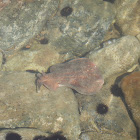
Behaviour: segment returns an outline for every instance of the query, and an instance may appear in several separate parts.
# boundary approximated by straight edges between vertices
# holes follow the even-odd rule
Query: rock
[[[0,1],[0,11],[12,1],[10,0],[2,1],[4,0]]]
[[[1,72],[0,83],[0,107],[1,105],[0,114],[0,128],[9,128],[10,131],[14,128],[28,128],[26,129],[32,128],[40,130],[43,132],[50,132],[54,133],[60,131],[62,131],[64,135],[65,136],[70,139],[78,139],[79,133],[80,135],[79,116],[78,107],[74,94],[73,94],[71,89],[65,88],[59,88],[56,92],[52,92],[48,90],[44,87],[41,88],[40,93],[36,92],[35,82],[35,78],[34,74],[32,74],[25,72]]]
[[[62,53],[72,53],[73,55],[80,56],[84,55],[91,50],[98,48],[99,45],[109,27],[113,20],[115,15],[114,8],[112,4],[101,0],[93,0],[95,1],[89,0],[82,0],[75,2],[71,2],[68,0],[64,0],[60,5],[60,11],[55,15],[51,21],[47,22],[47,34],[50,39],[50,42]],[[73,10],[70,15],[66,17],[61,15],[61,11],[68,5],[70,8],[74,9]],[[101,10],[98,9],[103,9]]]
[[[1,36],[0,43],[1,49],[9,51],[11,50],[13,51],[16,49],[20,48],[35,35],[40,32],[43,27],[43,33],[45,30],[45,36],[49,37],[49,42],[56,48],[60,50],[61,53],[66,53],[70,52],[75,55],[80,56],[96,48],[100,43],[113,20],[115,15],[114,8],[112,4],[101,0],[96,0],[92,1],[92,0],[85,1],[83,0],[75,2],[70,2],[69,0],[61,1],[55,0],[49,1],[41,0],[43,1],[38,0],[33,2],[24,1],[18,2],[15,0],[4,7],[0,14],[0,29],[0,38]],[[70,9],[72,9],[69,15],[63,16],[67,13],[62,13],[67,6]]]
[[[20,49],[14,56],[10,56],[7,60],[3,70],[7,71],[11,71],[16,70],[16,71],[35,70],[44,71],[48,69],[48,67],[56,63],[64,62],[65,60],[74,58],[75,55],[80,56],[84,54],[90,50],[92,50],[97,47],[98,48],[100,42],[103,38],[108,28],[114,17],[113,6],[109,3],[97,0],[93,2],[89,0],[87,1],[82,0],[76,3],[70,4],[69,7],[73,9],[70,15],[66,17],[61,15],[61,11],[66,7],[64,6],[69,4],[69,1],[60,2],[60,10],[53,16],[52,20],[47,20],[47,22],[44,26],[43,30],[33,39],[31,44],[30,43],[26,44],[26,50],[25,49],[23,53]],[[13,36],[17,34],[13,34],[11,37],[18,40],[20,39],[20,34],[17,38]],[[65,59],[60,60],[59,57],[65,56],[69,56]],[[45,43],[42,38],[45,37],[48,44],[43,44]],[[27,40],[27,38],[24,38],[24,31],[21,40]],[[20,24],[19,24],[15,30],[12,30],[16,33]],[[97,9],[104,9],[104,14],[100,11]],[[30,18],[31,23],[35,20]],[[34,44],[35,40],[39,41],[36,45],[35,42]],[[30,2],[31,7],[32,9],[32,2]],[[30,46],[31,46],[31,49],[27,50]],[[27,35],[31,33],[26,32]],[[28,41],[30,37],[32,36],[28,36]],[[8,38],[8,34],[5,38]],[[53,2],[49,4],[51,5],[53,3]],[[26,17],[26,12],[24,16]],[[25,22],[23,20],[21,23]],[[12,25],[10,23],[10,28]],[[20,48],[19,46],[15,48]],[[9,41],[12,41],[10,38]],[[16,43],[16,40],[13,42]],[[36,2],[36,4],[40,4]],[[26,5],[24,8],[26,9]],[[18,20],[14,22],[18,22]],[[28,28],[29,24],[26,28]],[[56,5],[57,7],[57,2]],[[3,11],[6,9],[2,10]],[[8,45],[3,45],[6,46]]]
[[[127,139],[132,140],[137,140],[134,138],[132,138],[128,136],[122,136],[115,134],[106,134],[108,133],[104,134],[106,133],[91,132],[84,132],[86,133],[82,133],[80,137],[80,140],[92,140],[93,138],[97,140],[129,140]]]
[[[6,62],[3,66],[3,70],[6,71],[27,71],[25,70],[31,71],[31,70],[43,72],[41,71],[47,71],[47,70],[50,66],[60,62],[61,60],[61,58],[57,51],[55,50],[49,45],[44,45],[37,43],[32,43],[32,47],[28,49],[25,49],[23,48],[16,53],[15,55],[8,57]]]
[[[23,0],[20,1],[14,0],[6,6],[2,10],[0,13],[0,48],[4,50],[10,51],[10,50],[14,51],[14,50],[19,48],[37,33],[41,30],[47,19],[48,20],[49,20],[51,16],[55,13],[58,7],[59,3],[59,1],[55,0],[50,0],[52,1],[46,0],[27,1]]]
[[[140,9],[140,1],[138,0],[132,0],[134,1],[130,0],[118,0],[120,1],[116,1],[115,4],[117,10],[116,15],[116,23],[118,27],[122,33],[122,34],[127,35],[131,35],[135,36],[140,33],[140,24],[139,26],[140,20],[140,15],[139,17]]]
[[[96,52],[92,52],[89,54],[89,58],[99,67],[101,71],[104,76],[104,78],[111,77],[109,76],[114,75],[118,73],[125,72],[135,64],[138,63],[138,59],[140,56],[140,50],[139,48],[140,44],[138,40],[135,37],[131,36],[125,36],[119,39],[116,39],[116,41],[109,44]]]
[[[118,75],[112,76],[105,82],[105,83],[102,89],[96,94],[92,96],[83,96],[79,94],[76,94],[76,95],[78,102],[80,113],[80,120],[82,135],[86,135],[90,139],[94,138],[91,136],[95,136],[95,140],[103,137],[105,135],[106,139],[110,140],[110,136],[113,136],[115,140],[116,139],[120,139],[126,137],[126,138],[131,140],[136,139],[136,129],[134,124],[130,118],[127,111],[125,106],[120,97],[114,96],[111,90],[110,89],[115,80],[117,76]],[[92,133],[87,133],[90,132]]]
[[[101,44],[100,43],[101,46],[106,42],[114,40],[121,37],[122,36],[120,32],[116,29],[116,25],[115,25],[114,21],[113,21],[105,35],[103,40]]]
[[[134,119],[136,123],[140,130],[140,71],[136,71],[138,72],[134,72],[127,76],[123,78],[120,85],[122,90],[123,91],[125,100],[129,108],[133,115]]]

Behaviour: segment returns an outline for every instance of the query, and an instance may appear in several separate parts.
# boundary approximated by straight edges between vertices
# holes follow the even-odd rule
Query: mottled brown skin
[[[77,91],[82,94],[89,95],[91,95],[99,91],[101,88],[104,82],[104,80],[100,74],[99,70],[98,69],[95,64],[92,63],[89,59],[85,58],[78,58],[80,59],[75,59],[65,63],[61,64],[57,64],[51,67],[53,68],[50,69],[50,73],[47,73],[47,74],[43,72],[40,76],[38,76],[37,82],[37,86],[39,89],[42,84],[50,90],[55,90],[59,87],[62,86],[66,86],[76,90]]]
[[[50,90],[56,90],[59,86],[59,84],[57,83],[55,78],[52,78],[52,74],[51,73],[49,74],[44,73],[46,72],[41,72],[43,73],[39,76],[38,77],[37,82],[37,86],[39,90],[42,84],[43,85]]]

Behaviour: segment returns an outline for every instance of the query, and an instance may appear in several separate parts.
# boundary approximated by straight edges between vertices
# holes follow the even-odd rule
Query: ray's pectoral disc
[[[97,92],[101,89],[104,82],[104,80],[99,70],[95,64],[87,58],[77,58],[65,63],[57,64],[51,67],[50,69],[50,73],[44,74],[46,73],[42,73],[42,75],[38,77],[37,82],[38,87],[40,87],[42,84],[50,90],[55,90],[59,87],[62,86],[66,86],[76,90],[78,92],[82,94],[89,95],[91,95]]]

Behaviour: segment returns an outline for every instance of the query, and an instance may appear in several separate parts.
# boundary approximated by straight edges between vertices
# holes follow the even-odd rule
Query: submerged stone
[[[134,72],[127,76],[122,79],[121,84],[122,85],[120,85],[124,94],[125,100],[133,115],[134,119],[136,122],[139,128],[140,128],[140,71],[136,72]]]

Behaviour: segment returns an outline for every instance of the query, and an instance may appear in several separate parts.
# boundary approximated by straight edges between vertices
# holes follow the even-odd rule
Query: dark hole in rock
[[[48,40],[49,39],[45,38],[39,41],[41,42],[39,43],[44,44],[48,44]]]
[[[107,113],[108,111],[108,106],[104,104],[101,103],[97,105],[96,109],[97,113],[103,115]]]
[[[36,74],[40,72],[36,70],[26,70],[26,72],[33,73],[35,73]]]
[[[6,57],[3,57],[2,64],[4,65],[6,62]]]
[[[54,133],[54,134],[50,136],[43,140],[66,140],[66,139],[63,135],[56,133]]]
[[[138,60],[139,66],[140,64],[140,57]]]
[[[78,93],[76,90],[72,89],[73,93],[76,94]]]
[[[2,57],[2,64],[4,65],[6,62],[6,55],[4,51],[2,50],[1,49]]]
[[[112,84],[110,91],[112,92],[110,93],[117,97],[122,97],[123,95],[123,93],[120,87],[116,84],[114,84],[113,86]]]
[[[4,140],[21,140],[22,139],[20,135],[16,133],[9,133],[6,135],[6,139]]]
[[[106,1],[111,3],[114,3],[116,1],[114,0],[104,0],[102,1]]]
[[[34,140],[47,140],[45,136],[37,136],[32,139]]]
[[[114,23],[114,27],[120,34],[120,36],[123,36],[123,34],[122,30],[118,24]]]
[[[63,8],[60,13],[62,15],[60,16],[65,16],[66,17],[70,15],[72,13],[73,9],[71,7],[67,6],[68,7]]]

